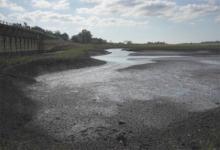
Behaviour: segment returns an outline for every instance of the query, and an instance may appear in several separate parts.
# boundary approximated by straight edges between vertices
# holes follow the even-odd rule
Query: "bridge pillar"
[[[25,38],[22,38],[23,42],[22,48],[23,46],[22,51],[26,51],[26,45],[25,47],[26,43]]]
[[[35,39],[32,39],[32,49],[35,50],[36,50],[35,47]]]
[[[26,40],[27,39],[23,38],[23,51],[26,51]]]
[[[19,50],[22,51],[23,50],[22,46],[23,42],[22,44],[23,40],[22,42],[22,37],[19,37]]]
[[[27,47],[27,51],[31,50],[29,48],[29,39],[26,39],[27,46],[26,44]]]
[[[6,51],[6,38],[7,37],[3,36],[3,49],[5,53]]]
[[[4,52],[5,51],[4,47],[5,45],[4,41],[5,43],[4,38],[3,36],[0,36],[0,52]]]
[[[37,40],[35,38],[34,40],[34,49],[37,50],[38,50]]]
[[[29,40],[30,39],[26,38],[26,50],[29,51],[30,50],[29,47]]]
[[[21,46],[20,44],[20,50],[23,51],[24,50],[24,46],[23,43],[24,45],[23,37],[20,37],[20,42]]]
[[[18,37],[18,50],[21,51],[22,50],[21,45],[21,37]]]
[[[24,40],[24,51],[27,51],[27,41],[25,37]]]
[[[15,37],[15,50],[17,53],[18,49],[18,41],[17,43],[18,39],[19,38]]]
[[[34,50],[33,47],[33,39],[30,39],[30,49],[33,50]]]
[[[31,50],[29,48],[29,40],[30,39],[26,38],[26,47],[27,51]]]
[[[12,51],[12,39],[13,38],[9,37],[9,49],[11,53]]]
[[[10,52],[10,39],[11,38],[7,37],[6,37],[5,41],[6,39],[5,44],[6,42],[5,50],[8,52]]]
[[[11,37],[11,50],[12,52],[16,52],[16,39],[15,41],[16,37]]]
[[[6,37],[4,35],[3,37],[3,41],[4,45],[3,48],[4,46],[4,51],[6,51],[6,43],[7,45],[6,41]]]
[[[16,37],[16,47],[17,51],[20,51],[20,38],[18,37]]]

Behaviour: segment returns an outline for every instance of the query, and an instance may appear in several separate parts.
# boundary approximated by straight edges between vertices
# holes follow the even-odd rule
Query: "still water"
[[[179,56],[168,56],[164,55],[150,56],[141,56],[133,55],[131,54],[135,54],[135,52],[123,50],[124,49],[109,49],[107,50],[110,54],[105,55],[97,56],[92,57],[92,58],[104,61],[110,63],[115,63],[127,66],[137,65],[139,64],[154,63],[153,59],[163,58],[172,57],[181,57]]]

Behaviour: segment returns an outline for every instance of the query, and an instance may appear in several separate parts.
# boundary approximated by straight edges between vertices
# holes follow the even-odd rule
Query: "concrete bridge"
[[[11,24],[6,22],[0,21],[0,53],[10,53],[28,51],[32,51],[43,50],[47,49],[46,44],[45,42],[49,40],[54,40],[54,38],[47,35],[45,33],[34,30],[27,26],[23,26],[19,24]]]

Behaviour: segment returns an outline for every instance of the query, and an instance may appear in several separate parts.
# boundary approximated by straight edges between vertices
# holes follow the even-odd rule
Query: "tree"
[[[132,44],[132,41],[124,41],[125,44]]]
[[[85,29],[83,30],[77,35],[72,36],[71,40],[74,42],[86,43],[90,43],[92,40],[92,36],[91,32]]]
[[[54,34],[57,38],[61,38],[61,34],[60,31],[56,31]]]
[[[80,43],[91,43],[100,44],[107,43],[107,41],[100,38],[93,38],[91,32],[85,29],[83,30],[79,33],[80,34],[74,35],[72,36],[71,39],[73,42]]]
[[[28,25],[25,21],[24,23],[24,27],[27,27]]]
[[[63,40],[67,40],[65,41],[69,40],[69,35],[67,33],[63,33],[61,36]]]
[[[92,35],[91,32],[85,29],[81,31],[78,35],[79,42],[84,43],[90,43],[92,39]]]
[[[40,27],[36,26],[34,27],[30,28],[34,30],[36,31],[43,32],[45,32],[45,30]]]
[[[75,36],[72,36],[71,40],[74,42],[78,43],[79,41],[78,35],[73,35]]]
[[[69,40],[69,35],[67,33],[63,33],[63,35],[60,31],[56,31],[54,34],[55,37],[61,39],[65,40]]]

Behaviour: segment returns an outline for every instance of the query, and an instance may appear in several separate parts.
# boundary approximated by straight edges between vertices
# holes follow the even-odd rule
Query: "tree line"
[[[66,33],[62,33],[59,31],[57,31],[53,32],[49,30],[44,30],[43,28],[36,26],[35,27],[31,27],[31,29],[36,31],[41,32],[49,36],[57,39],[61,39],[66,41],[69,40],[69,35]]]
[[[66,33],[62,33],[59,31],[54,32],[47,30],[45,30],[39,27],[35,26],[35,27],[30,28],[36,31],[39,31],[44,33],[55,38],[61,39],[66,41],[71,40],[72,42],[79,43],[93,43],[98,44],[107,43],[107,41],[101,38],[99,38],[93,37],[93,36],[90,31],[89,31],[85,29],[84,29],[79,33],[75,35],[74,35],[70,38],[68,34]]]
[[[23,24],[15,23],[12,24],[12,26],[25,28],[28,29],[43,33],[50,37],[57,39],[61,39],[67,41],[71,41],[77,43],[94,43],[98,44],[107,43],[107,41],[101,38],[97,38],[92,36],[91,32],[85,29],[84,29],[79,33],[75,35],[74,35],[70,38],[68,34],[66,33],[62,33],[59,31],[51,32],[53,31],[47,30],[46,30],[38,26],[30,27],[25,21]]]

